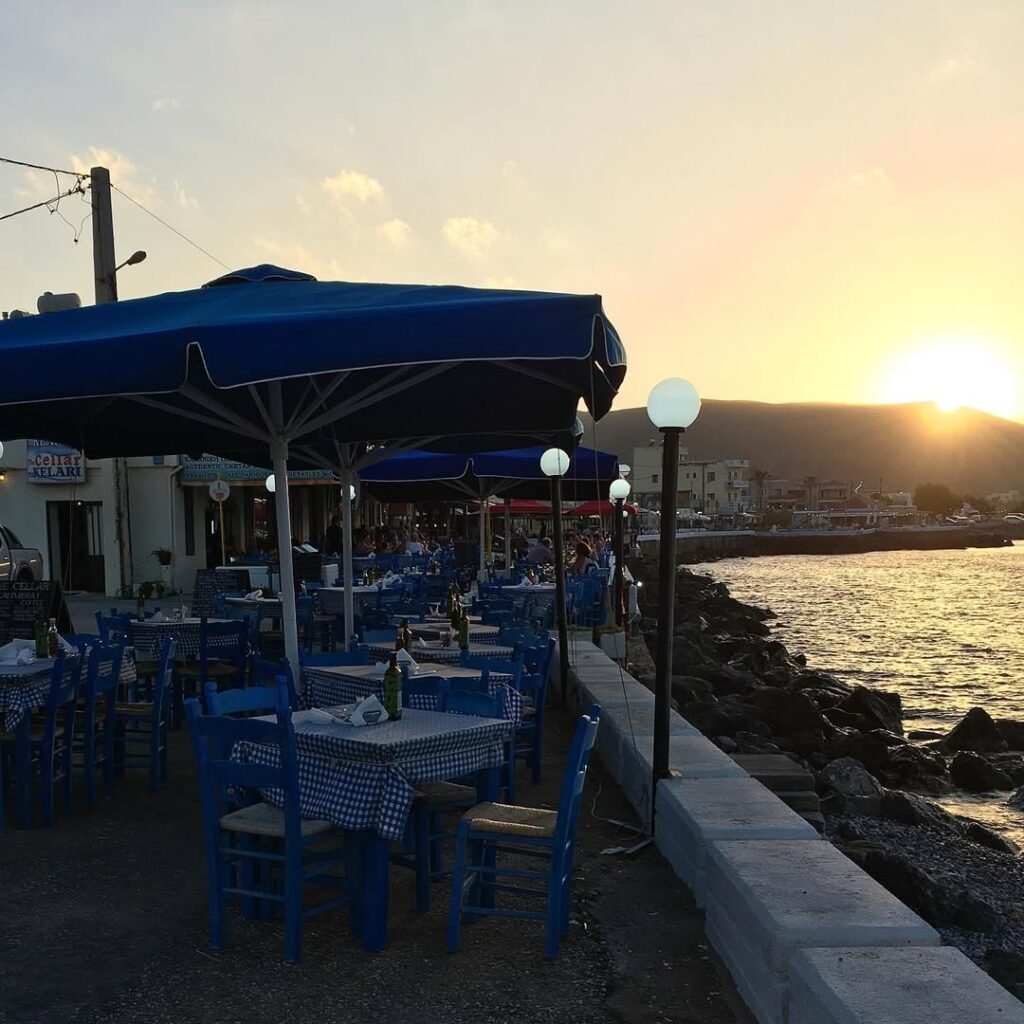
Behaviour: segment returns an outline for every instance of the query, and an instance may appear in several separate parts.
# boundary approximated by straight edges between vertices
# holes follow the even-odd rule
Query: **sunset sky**
[[[630,371],[619,405],[642,405],[651,386],[666,375],[688,376],[707,397],[768,400],[895,401],[924,398],[1024,417],[1024,3],[932,0],[708,0],[429,2],[107,2],[96,8],[69,3],[5,0],[0,45],[0,155],[65,168],[107,164],[114,183],[231,267],[271,261],[331,279],[445,282],[600,293],[629,350]],[[42,290],[76,291],[92,302],[90,225],[76,247],[72,238],[89,209],[76,196],[51,217],[44,209],[0,223],[0,309],[31,308]],[[199,285],[223,269],[116,194],[114,208],[119,259],[142,247],[150,258],[118,276],[122,298]],[[0,165],[0,214],[56,194],[53,176]]]

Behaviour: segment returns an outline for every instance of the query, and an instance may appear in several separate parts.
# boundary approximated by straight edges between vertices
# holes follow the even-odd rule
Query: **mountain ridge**
[[[810,475],[864,484],[866,491],[876,491],[880,482],[884,491],[912,490],[918,484],[931,481],[945,483],[958,492],[979,495],[1024,488],[1024,424],[965,407],[946,414],[929,402],[883,405],[823,403],[774,403],[739,400],[706,399],[696,422],[685,432],[682,442],[696,459],[748,458],[752,467],[766,470],[777,477],[798,479]],[[618,454],[622,462],[632,462],[633,450],[658,437],[643,408],[615,409],[595,425],[585,416],[585,443]]]

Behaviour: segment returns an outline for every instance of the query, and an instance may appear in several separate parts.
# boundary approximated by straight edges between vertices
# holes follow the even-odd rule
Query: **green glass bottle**
[[[400,719],[402,714],[402,676],[397,664],[397,654],[391,654],[388,668],[385,672],[383,682],[384,706],[389,717],[394,720]]]
[[[450,624],[453,630],[458,630],[461,618],[461,598],[457,589],[453,589],[453,596],[450,611]]]
[[[402,640],[404,649],[408,652],[411,652],[413,644],[413,636],[410,628],[408,619],[403,619],[401,629]]]
[[[36,620],[34,633],[35,647],[36,658],[43,659],[48,656],[47,647],[47,635],[42,616],[38,616]]]
[[[458,625],[459,645],[461,651],[468,651],[469,647],[469,622],[466,610],[462,609]]]

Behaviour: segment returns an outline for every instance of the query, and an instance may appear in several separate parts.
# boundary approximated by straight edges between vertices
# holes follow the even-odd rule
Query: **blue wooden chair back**
[[[164,639],[162,648],[159,653],[159,667],[153,679],[152,691],[153,721],[154,727],[164,725],[167,711],[169,707],[172,693],[175,663],[178,641],[176,637],[170,636]]]
[[[248,626],[245,621],[235,621],[211,622],[205,618],[200,621],[200,661],[204,678],[209,660],[213,658],[231,662],[241,672],[244,668],[245,661],[247,654],[247,642]]]
[[[564,773],[559,800],[555,840],[556,855],[567,854],[574,840],[584,785],[591,751],[594,745],[600,718],[600,705],[592,704],[587,713],[578,719]]]
[[[104,615],[101,611],[96,611],[96,616],[98,634],[103,641],[115,641],[121,638],[130,638],[132,620],[130,616],[117,613],[113,608],[110,615]]]
[[[50,749],[56,729],[58,715],[63,709],[68,717],[66,728],[71,728],[79,695],[84,658],[83,654],[69,654],[59,649],[51,671],[50,687],[45,708],[44,741],[45,749]]]
[[[439,675],[410,675],[407,667],[403,667],[402,707],[420,710],[440,710],[449,686],[448,680]]]
[[[257,686],[219,691],[214,683],[207,682],[204,687],[206,713],[210,715],[230,715],[234,716],[258,714],[271,714],[284,704],[291,708],[290,697],[287,682],[279,679],[275,685]]]
[[[369,652],[365,645],[361,644],[347,652],[332,652],[316,653],[300,652],[300,662],[303,667],[357,666],[369,664]]]
[[[82,693],[87,702],[106,697],[115,700],[124,654],[124,643],[97,643],[90,644],[85,680]]]
[[[204,831],[208,845],[214,847],[220,842],[220,816],[238,806],[238,791],[246,791],[255,801],[260,790],[274,790],[283,793],[286,843],[298,845],[301,841],[301,822],[299,811],[297,755],[290,707],[279,705],[276,709],[276,721],[218,715],[203,715],[198,700],[189,698],[185,705],[200,791]],[[231,760],[231,753],[237,744],[242,742],[275,746],[279,753],[278,764],[271,766]]]
[[[393,643],[396,637],[396,632],[395,628],[386,628],[368,629],[364,628],[362,632],[361,639],[362,643],[367,644],[379,644],[392,642]]]
[[[489,693],[473,692],[467,689],[455,689],[448,687],[438,702],[438,711],[498,719],[504,718],[504,698],[499,694],[492,697]]]
[[[473,656],[464,652],[460,653],[460,665],[471,668],[486,670],[491,674],[511,675],[511,685],[519,689],[524,670],[524,658],[521,652],[514,654],[513,659],[503,659],[480,656]]]
[[[64,638],[71,644],[81,652],[85,652],[90,648],[95,645],[102,642],[101,636],[96,634],[75,634]]]
[[[273,660],[261,657],[253,657],[250,662],[250,683],[257,687],[275,686],[278,680],[283,679],[289,696],[289,705],[294,711],[299,709],[297,693],[295,688],[294,677],[290,664],[287,659]]]

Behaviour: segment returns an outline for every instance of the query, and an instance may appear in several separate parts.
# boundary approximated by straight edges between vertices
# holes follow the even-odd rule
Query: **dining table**
[[[455,639],[449,646],[442,641],[433,641],[423,640],[414,643],[408,653],[417,661],[439,662],[447,664],[459,662],[462,652]],[[511,660],[515,654],[512,646],[493,643],[481,643],[471,641],[466,653],[471,657]],[[371,643],[367,645],[370,658],[387,661],[390,655],[396,652],[394,643]]]
[[[302,670],[305,686],[301,699],[304,707],[321,707],[358,702],[372,694],[383,700],[383,665],[307,666]],[[488,691],[491,696],[501,696],[504,700],[504,717],[518,725],[522,718],[523,708],[523,695],[512,686],[512,675],[500,672],[488,673]],[[454,680],[480,681],[483,674],[481,669],[452,664],[421,662],[410,678],[420,676],[438,676],[449,681]],[[421,710],[436,710],[436,701],[433,696],[417,695],[411,698],[411,707]]]
[[[329,821],[351,833],[357,842],[362,886],[354,924],[367,951],[379,951],[387,945],[390,860],[390,844],[403,838],[418,783],[475,777],[480,800],[496,800],[511,727],[510,721],[405,708],[400,719],[359,727],[345,720],[351,708],[342,706],[323,709],[303,709],[292,713],[298,756],[300,814],[305,818]],[[280,749],[266,744],[244,742],[236,744],[231,756],[241,762],[275,766],[279,763]],[[281,806],[282,795],[272,790],[261,794],[269,802]]]
[[[151,617],[144,620],[132,620],[129,627],[133,644],[137,651],[149,657],[155,657],[158,653],[165,637],[174,636],[178,639],[176,658],[198,658],[200,654],[201,619],[197,616],[179,620],[169,618],[155,619]],[[234,621],[212,617],[205,620],[210,623]]]

